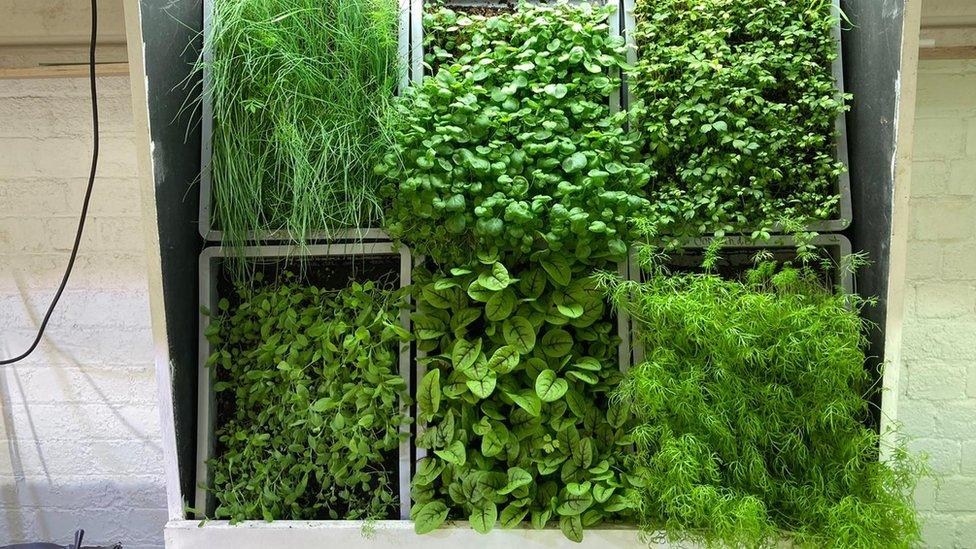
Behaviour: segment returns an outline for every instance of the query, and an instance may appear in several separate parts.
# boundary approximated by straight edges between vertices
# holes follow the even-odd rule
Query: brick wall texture
[[[40,347],[29,359],[12,366],[0,367],[0,545],[35,540],[69,542],[74,528],[83,527],[91,544],[120,541],[128,548],[160,547],[166,514],[159,418],[156,395],[130,91],[127,78],[100,78],[101,156],[88,224],[74,272]],[[74,234],[87,178],[92,143],[87,79],[0,80],[0,356],[7,358],[27,347],[62,275]]]
[[[914,159],[911,189],[911,231],[909,239],[906,299],[906,320],[903,343],[904,360],[898,398],[898,416],[911,440],[913,449],[927,453],[938,478],[924,481],[917,492],[917,505],[925,520],[925,546],[936,548],[976,548],[976,60],[922,61],[919,70]]]

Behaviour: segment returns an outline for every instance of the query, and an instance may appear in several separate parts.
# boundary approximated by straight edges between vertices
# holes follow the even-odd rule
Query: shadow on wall
[[[149,481],[130,483],[115,479],[95,480],[90,480],[67,486],[57,486],[42,480],[20,481],[3,480],[0,487],[0,545],[38,541],[66,544],[71,542],[75,529],[84,527],[86,544],[105,544],[121,542],[126,549],[162,547],[162,527],[166,520],[165,502],[157,483]]]
[[[57,356],[56,365],[40,365],[53,371],[57,387],[63,388],[82,380],[86,385],[73,391],[85,394],[84,400],[64,403],[31,402],[41,396],[24,386],[16,365],[8,366],[8,371],[0,373],[0,417],[2,421],[0,461],[0,545],[37,541],[71,543],[75,529],[85,528],[87,542],[98,544],[121,542],[127,548],[161,547],[166,514],[161,465],[162,445],[152,436],[159,430],[152,420],[141,425],[125,414],[118,395],[108,395],[92,378],[81,363],[49,337],[44,337],[36,355]],[[32,304],[21,276],[16,276],[16,283],[31,327],[39,325],[41,314]],[[19,349],[2,349],[3,354],[16,353]],[[71,368],[77,374],[70,377],[64,368]]]

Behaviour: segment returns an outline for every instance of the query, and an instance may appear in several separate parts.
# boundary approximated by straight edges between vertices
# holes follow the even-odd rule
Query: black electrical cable
[[[97,24],[97,0],[91,0],[91,20],[89,54],[89,79],[90,83],[94,142],[89,178],[76,234],[64,275],[39,327],[35,338],[29,348],[22,354],[10,359],[0,359],[0,365],[9,365],[25,359],[36,349],[42,338],[47,325],[66,286],[74,265],[82,238],[95,178],[99,153],[99,130],[95,56],[96,50]]]

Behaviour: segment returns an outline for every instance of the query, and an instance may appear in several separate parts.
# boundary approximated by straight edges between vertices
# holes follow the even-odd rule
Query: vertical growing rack
[[[196,469],[199,291],[201,284],[196,266],[203,241],[219,237],[200,227],[202,196],[188,191],[210,155],[203,155],[203,131],[186,134],[186,126],[179,114],[186,101],[180,83],[200,86],[200,76],[191,71],[196,53],[185,45],[200,39],[205,17],[201,0],[174,3],[165,10],[152,0],[126,0],[135,112],[137,116],[137,143],[148,224],[151,294],[169,516],[165,537],[168,548],[199,547],[246,549],[253,547],[330,545],[357,547],[401,546],[405,548],[439,549],[468,544],[500,549],[514,546],[552,547],[563,543],[558,532],[525,530],[495,531],[486,537],[465,529],[448,529],[425,537],[414,536],[411,524],[402,520],[376,523],[374,538],[363,537],[361,523],[324,521],[228,524],[217,520],[201,526],[185,514],[183,503],[194,500]],[[893,216],[895,145],[902,75],[915,69],[902,60],[903,42],[910,43],[913,36],[902,30],[905,7],[903,0],[844,0],[842,7],[853,23],[844,33],[843,85],[858,97],[846,119],[846,136],[849,141],[852,206],[847,233],[855,250],[868,250],[874,263],[858,275],[859,290],[882,298],[879,306],[866,313],[882,328],[874,342],[883,341],[885,327],[896,327],[897,319],[888,319],[886,309]],[[421,39],[421,0],[405,0],[409,32],[400,34],[400,52],[409,56],[411,66],[422,66],[422,52],[411,47]],[[587,530],[584,547],[633,547],[633,531],[609,529]],[[621,13],[621,27],[626,34],[628,10],[633,0],[627,0]],[[884,357],[882,344],[872,350]],[[420,77],[408,70],[411,81]]]

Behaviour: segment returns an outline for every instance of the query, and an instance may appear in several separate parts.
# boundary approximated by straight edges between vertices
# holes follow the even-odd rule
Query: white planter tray
[[[409,0],[411,13],[410,20],[411,27],[410,40],[410,71],[412,83],[419,83],[423,78],[427,70],[424,63],[423,36],[424,38],[423,17],[428,3],[437,6],[442,4],[431,0]],[[498,8],[516,8],[521,0],[445,0],[442,5],[451,8],[477,7]],[[615,16],[610,17],[609,26],[609,35],[613,37],[623,36],[622,28],[623,18],[622,0],[567,0],[572,3],[589,1],[595,5],[612,5],[616,7]],[[622,107],[622,88],[618,88],[609,98],[611,112],[618,112]],[[527,0],[530,4],[534,0]]]
[[[280,259],[293,258],[306,258],[310,259],[372,256],[382,256],[398,260],[399,287],[405,287],[411,283],[411,259],[409,250],[404,246],[394,249],[392,243],[381,243],[351,243],[308,246],[304,248],[286,245],[245,247],[241,250],[221,247],[205,248],[201,254],[199,263],[200,281],[199,353],[197,403],[197,435],[196,488],[194,503],[199,519],[210,509],[213,498],[204,487],[209,487],[209,479],[207,461],[214,453],[214,395],[211,390],[213,370],[205,365],[213,350],[204,334],[210,318],[202,313],[203,309],[213,311],[220,297],[217,290],[217,278],[220,268],[218,262],[223,258]],[[409,438],[401,443],[398,452],[398,495],[400,503],[399,517],[406,520],[410,512],[410,486],[411,442]],[[412,393],[411,380],[410,342],[401,343],[398,364],[399,372],[407,384],[406,389],[408,395]],[[400,312],[401,323],[406,330],[410,330],[409,310],[405,309]],[[411,425],[403,424],[400,431],[409,434]],[[288,520],[279,524],[288,524]]]
[[[835,216],[831,219],[814,221],[807,226],[809,230],[819,232],[837,232],[845,230],[852,222],[853,211],[852,206],[847,132],[845,113],[841,113],[835,120],[835,158],[849,168],[838,177],[834,191],[840,198]],[[637,0],[610,0],[622,2],[622,31],[628,46],[628,64],[637,64],[637,56],[634,32],[636,25],[635,9]],[[837,45],[837,56],[831,67],[836,86],[836,98],[844,98],[844,74],[842,48],[842,31],[840,17],[833,29],[832,35]],[[624,109],[635,101],[626,81],[623,85],[624,93]],[[841,15],[840,0],[831,0],[835,14]]]
[[[399,549],[455,549],[464,548],[493,549],[548,549],[565,548],[588,549],[614,549],[654,547],[669,547],[665,544],[650,544],[641,541],[635,529],[623,527],[606,527],[584,530],[582,544],[569,541],[558,529],[535,530],[530,528],[496,529],[486,535],[479,534],[463,523],[454,523],[428,534],[416,535],[412,521],[377,521],[367,525],[360,521],[277,521],[273,522],[247,521],[232,526],[227,521],[212,521],[204,523],[184,520],[168,522],[164,530],[166,549],[215,549],[324,548],[349,549],[395,547]]]
[[[212,61],[212,52],[209,46],[213,0],[203,0],[203,35],[204,45],[202,56],[205,66],[202,72],[201,117],[200,178],[198,214],[198,229],[201,236],[206,242],[221,242],[224,237],[223,231],[213,226],[212,212],[213,194],[211,172],[213,117],[212,99],[206,91],[210,89],[210,73],[206,66]],[[399,87],[403,89],[410,84],[410,60],[408,59],[410,44],[412,0],[399,0],[398,41],[398,52],[401,68]],[[387,233],[377,228],[354,228],[333,234],[318,231],[308,235],[309,240],[389,240]],[[251,231],[244,236],[248,241],[265,242],[278,240],[289,241],[289,235],[283,231]]]

